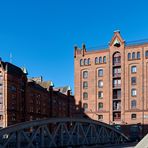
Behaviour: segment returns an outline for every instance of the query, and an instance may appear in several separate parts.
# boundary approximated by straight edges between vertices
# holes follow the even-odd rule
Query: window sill
[[[128,59],[128,61],[140,60],[142,59],[140,58],[136,58],[132,59]]]
[[[106,62],[102,63],[95,63],[95,65],[106,64]]]

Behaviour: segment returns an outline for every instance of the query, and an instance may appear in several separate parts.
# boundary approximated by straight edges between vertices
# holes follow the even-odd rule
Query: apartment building
[[[0,59],[0,128],[10,126],[8,125],[16,124],[22,122],[42,119],[54,117],[71,117],[74,112],[75,108],[75,102],[74,97],[70,94],[71,89],[66,89],[67,93],[67,95],[64,91],[65,94],[61,93],[60,90],[54,90],[53,85],[51,81],[43,81],[42,77],[35,78],[29,79],[31,78],[27,78],[27,73],[28,75],[26,68],[20,68],[10,63],[6,62],[5,62]]]
[[[22,69],[12,64],[7,62],[2,62],[4,61],[0,60],[0,127],[5,127],[12,124],[16,124],[16,123],[25,121],[25,112],[24,114],[25,108],[25,104],[26,94],[25,92],[26,88],[27,74],[25,69],[24,68]]]
[[[80,104],[84,111],[86,115],[93,119],[101,121],[110,124],[148,124],[148,42],[144,41],[139,42],[127,43],[124,41],[120,34],[120,31],[115,31],[113,36],[107,47],[104,49],[91,50],[87,50],[86,46],[83,44],[81,49],[75,46],[74,59],[74,64],[75,90],[75,94],[76,104]]]

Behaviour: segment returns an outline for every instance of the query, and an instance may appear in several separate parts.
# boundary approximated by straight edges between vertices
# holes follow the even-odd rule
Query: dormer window
[[[114,45],[116,47],[120,47],[120,43],[117,38],[116,40],[115,38]]]

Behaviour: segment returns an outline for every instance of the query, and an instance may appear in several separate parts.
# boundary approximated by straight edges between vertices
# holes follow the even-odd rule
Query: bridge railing
[[[50,119],[31,121],[10,126],[6,128],[0,130],[0,147],[5,148],[9,147],[16,148],[30,148],[41,147],[39,148],[48,147],[57,147],[78,146],[84,145],[109,144],[115,144],[124,143],[128,141],[128,138],[121,133],[115,129],[104,123],[92,120],[85,119],[71,118],[52,118]]]

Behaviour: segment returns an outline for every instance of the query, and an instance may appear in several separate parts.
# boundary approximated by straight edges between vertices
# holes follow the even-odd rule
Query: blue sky
[[[45,80],[52,80],[56,87],[59,86],[70,85],[73,89],[74,85],[74,51],[73,47],[77,44],[80,48],[83,42],[86,44],[86,48],[107,44],[113,35],[113,31],[119,29],[123,38],[127,41],[142,39],[148,38],[148,13],[147,8],[148,4],[148,0],[4,0],[0,2],[0,55],[4,61],[10,61],[9,55],[12,53],[12,63],[18,66],[24,66],[28,69],[29,77],[33,77],[42,75]]]

